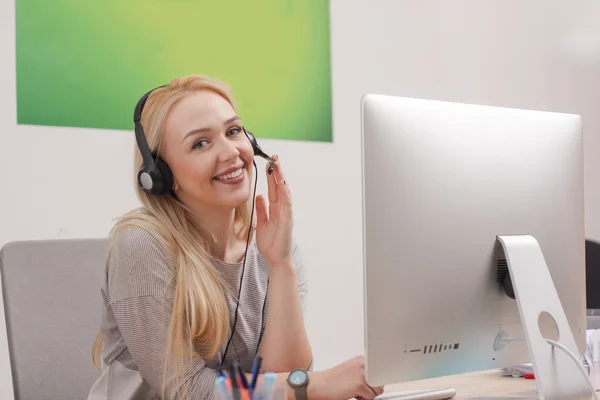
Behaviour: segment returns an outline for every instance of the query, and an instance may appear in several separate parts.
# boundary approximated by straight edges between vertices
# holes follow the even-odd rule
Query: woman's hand
[[[258,195],[256,199],[257,222],[256,235],[257,247],[267,262],[269,266],[275,266],[284,264],[291,265],[292,261],[292,241],[293,217],[291,195],[290,189],[285,180],[278,157],[274,155],[272,158],[275,163],[275,168],[270,176],[267,172],[268,196],[268,212],[267,209],[267,204],[264,196]]]
[[[354,398],[371,400],[383,393],[383,387],[371,387],[366,383],[365,374],[364,356],[358,356],[334,367],[328,370],[309,373],[309,383],[307,387],[308,395],[307,397],[312,399],[345,400]]]

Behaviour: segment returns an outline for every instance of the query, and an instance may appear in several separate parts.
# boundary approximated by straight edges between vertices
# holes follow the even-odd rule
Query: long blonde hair
[[[178,379],[183,379],[184,358],[200,357],[205,358],[213,357],[228,337],[230,326],[230,313],[225,296],[226,285],[211,261],[211,254],[217,244],[214,236],[200,225],[190,212],[175,196],[169,195],[158,196],[146,194],[137,183],[137,174],[143,163],[140,152],[136,147],[134,167],[135,185],[142,207],[125,215],[118,220],[109,237],[113,240],[117,233],[128,226],[142,227],[174,254],[174,302],[166,346],[165,373],[169,362],[174,361],[174,369]],[[159,153],[166,118],[170,111],[181,99],[192,91],[210,90],[222,96],[236,109],[235,103],[225,83],[202,75],[192,75],[172,80],[167,86],[155,90],[149,97],[144,108],[141,121],[149,147],[154,152]],[[251,197],[247,203],[235,209],[235,223],[247,229],[253,229],[250,213]],[[102,333],[99,332],[93,347],[92,354],[94,364],[100,369],[100,359],[102,347]]]

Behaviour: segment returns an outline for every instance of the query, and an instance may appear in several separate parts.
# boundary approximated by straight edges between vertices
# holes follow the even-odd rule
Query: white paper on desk
[[[593,330],[591,337],[592,342],[591,345],[591,357],[592,361],[590,364],[590,379],[593,385],[596,390],[600,389],[600,330]]]
[[[586,331],[586,349],[584,357],[587,362],[589,366],[589,372],[590,380],[595,389],[598,390],[600,389],[600,330],[592,329]]]
[[[600,330],[593,330],[592,333],[592,358],[593,362],[599,362],[600,360]]]
[[[594,330],[590,329],[586,330],[586,345],[584,357],[590,366],[592,365],[593,361],[592,352],[593,354],[593,336]]]
[[[514,365],[516,366],[507,367],[502,370],[504,376],[523,377],[525,373],[533,373],[533,367],[531,363],[527,363],[529,364]]]

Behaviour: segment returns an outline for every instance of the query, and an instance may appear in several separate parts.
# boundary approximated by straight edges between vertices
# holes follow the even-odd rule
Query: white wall
[[[585,124],[587,235],[600,240],[600,157],[600,112],[600,61],[589,57],[571,59],[561,52],[560,45],[578,26],[598,20],[600,13],[594,1],[503,0],[499,1],[463,0],[331,0],[334,144],[323,144],[263,140],[261,144],[266,151],[279,154],[293,191],[297,230],[309,263],[310,285],[309,331],[315,354],[317,368],[326,368],[363,351],[360,171],[360,97],[370,92],[566,112],[581,113]],[[24,126],[16,126],[14,5],[12,0],[0,0],[0,168],[2,191],[0,198],[0,244],[19,239],[94,237],[106,235],[114,218],[138,204],[132,188],[133,133],[129,131],[110,131]],[[8,371],[8,364],[0,365],[0,373]]]

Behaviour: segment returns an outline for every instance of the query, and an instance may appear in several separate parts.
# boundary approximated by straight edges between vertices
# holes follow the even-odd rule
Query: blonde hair
[[[166,346],[164,383],[169,362],[173,361],[176,379],[183,383],[184,359],[196,357],[209,358],[213,357],[228,337],[230,326],[230,313],[224,292],[227,287],[211,261],[211,254],[217,244],[213,235],[199,224],[188,209],[173,195],[156,196],[147,194],[137,185],[137,174],[143,163],[140,151],[136,148],[134,166],[135,185],[142,207],[127,214],[118,220],[109,237],[113,240],[117,233],[129,225],[144,228],[166,248],[171,250],[175,256],[174,275],[174,302]],[[192,91],[209,90],[220,95],[236,108],[228,86],[223,82],[201,75],[193,75],[172,80],[167,86],[156,89],[148,98],[143,111],[141,121],[149,147],[154,152],[159,153],[166,118],[173,107]],[[246,229],[254,229],[250,214],[251,199],[247,203],[235,209],[235,223]],[[99,332],[93,347],[92,356],[94,364],[100,369],[100,359],[102,347],[102,333]]]

